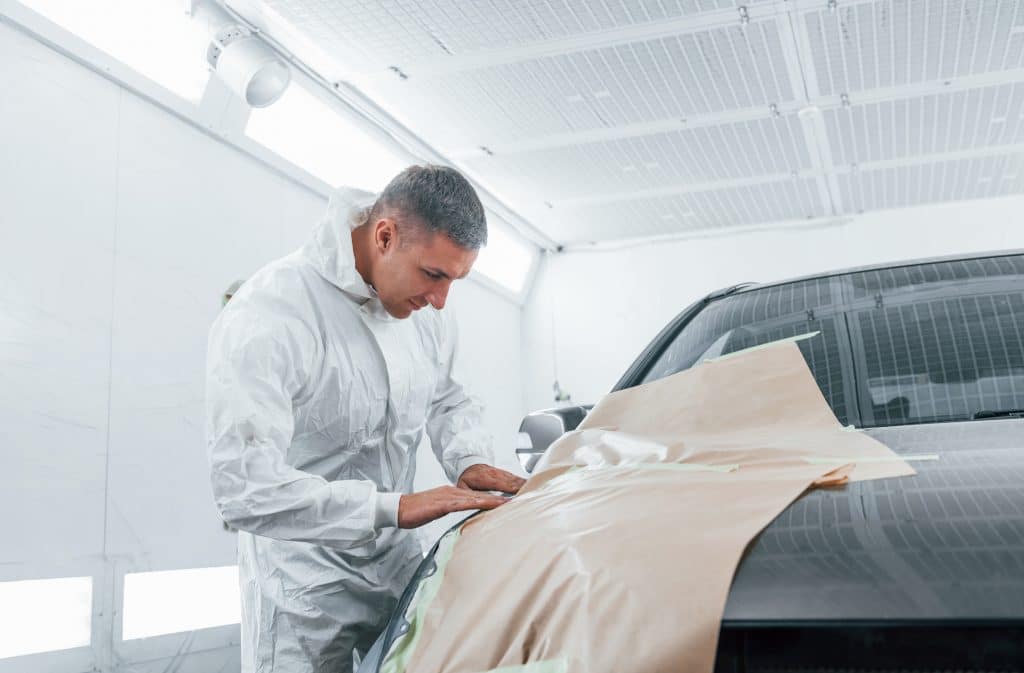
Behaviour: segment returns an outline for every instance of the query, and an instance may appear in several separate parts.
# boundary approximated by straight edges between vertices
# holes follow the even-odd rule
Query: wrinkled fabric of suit
[[[343,673],[352,670],[353,650],[365,653],[383,627],[422,555],[415,533],[395,527],[397,498],[412,489],[418,448],[427,438],[452,482],[472,463],[493,463],[490,438],[481,428],[481,408],[452,377],[456,330],[450,314],[427,307],[400,321],[390,316],[355,268],[350,231],[363,222],[375,196],[352,190],[338,190],[306,246],[258,271],[227,304],[210,331],[207,367],[207,439],[214,499],[226,521],[239,530],[238,553],[242,600],[242,672]]]

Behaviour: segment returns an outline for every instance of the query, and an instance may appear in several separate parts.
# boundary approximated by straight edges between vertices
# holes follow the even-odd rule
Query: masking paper
[[[521,492],[510,503],[468,521],[451,539],[441,541],[446,553],[406,613],[411,629],[393,644],[381,670],[390,673],[481,673],[498,670],[548,671],[552,666],[566,673],[622,672],[711,673],[728,589],[744,549],[757,534],[809,487],[840,486],[847,481],[911,475],[914,470],[880,442],[841,426],[826,403],[795,343],[783,342],[699,365],[670,377],[610,394],[599,402],[578,429],[555,441]]]

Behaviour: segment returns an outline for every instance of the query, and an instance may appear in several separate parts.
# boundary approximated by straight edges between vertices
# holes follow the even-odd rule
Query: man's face
[[[374,274],[374,287],[385,309],[396,318],[406,318],[416,310],[430,305],[439,310],[444,308],[452,281],[466,277],[478,255],[478,251],[459,247],[444,233],[431,233],[424,230],[410,231],[410,224],[406,224],[391,236],[407,236],[410,240],[393,242],[386,246],[380,246],[380,233],[378,233],[378,249],[380,253]]]

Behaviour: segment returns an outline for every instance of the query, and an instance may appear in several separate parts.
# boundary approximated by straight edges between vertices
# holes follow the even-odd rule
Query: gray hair
[[[458,246],[471,250],[477,250],[487,244],[487,228],[485,212],[480,200],[471,184],[463,175],[453,168],[439,165],[414,165],[405,169],[388,184],[378,198],[372,210],[372,217],[378,216],[383,207],[396,209],[403,214],[417,218],[430,233],[443,232]]]

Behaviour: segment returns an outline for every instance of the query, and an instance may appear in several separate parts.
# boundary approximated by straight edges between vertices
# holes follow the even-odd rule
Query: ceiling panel
[[[291,0],[225,0],[269,34],[287,39],[288,48],[309,64],[326,54],[335,66],[323,71],[354,86],[377,106],[457,164],[558,243],[635,238],[814,217],[841,216],[866,210],[1022,192],[1017,170],[1024,145],[1024,3],[1019,0],[840,0],[831,11],[827,0],[762,0],[740,3],[733,0]]]
[[[569,0],[533,0],[514,2],[497,0],[328,0],[266,0],[266,5],[305,32],[351,41],[356,40],[385,63],[402,64],[489,49],[513,47],[601,31],[608,31],[697,15],[711,11],[766,4],[774,0],[603,0],[599,2],[581,2]]]
[[[938,202],[997,197],[1020,193],[1024,188],[1022,169],[1024,154],[1008,154],[937,162],[842,174],[838,176],[839,188],[843,199],[852,213],[887,208],[896,208]]]
[[[1015,83],[878,103],[829,110],[823,113],[835,164],[852,164],[1022,143],[1024,139],[1024,83]]]
[[[525,180],[532,182],[537,200],[556,202],[598,195],[604,198],[619,193],[687,187],[695,183],[743,179],[752,176],[786,175],[811,168],[806,142],[797,118],[792,115],[784,118],[752,120],[673,132],[561,147],[540,151],[489,156],[482,154],[464,165],[494,185]]]
[[[781,221],[819,217],[825,214],[820,203],[816,181],[809,179],[788,179],[739,187],[575,208],[557,209],[554,232],[561,239],[582,242],[651,237],[720,229],[731,226],[756,224],[767,221]]]
[[[601,128],[714,113],[738,108],[761,107],[794,99],[775,21],[753,22],[743,31],[737,22],[731,26],[535,59],[432,78],[390,79],[369,84],[371,94],[423,136],[432,140],[442,148],[484,145],[583,129]]]
[[[869,89],[899,86],[920,82],[951,79],[968,75],[1024,67],[1024,33],[1018,29],[1024,25],[1024,11],[1019,0],[886,0],[843,6],[842,1],[834,12],[824,9],[806,14],[805,19],[819,91],[825,95]]]

